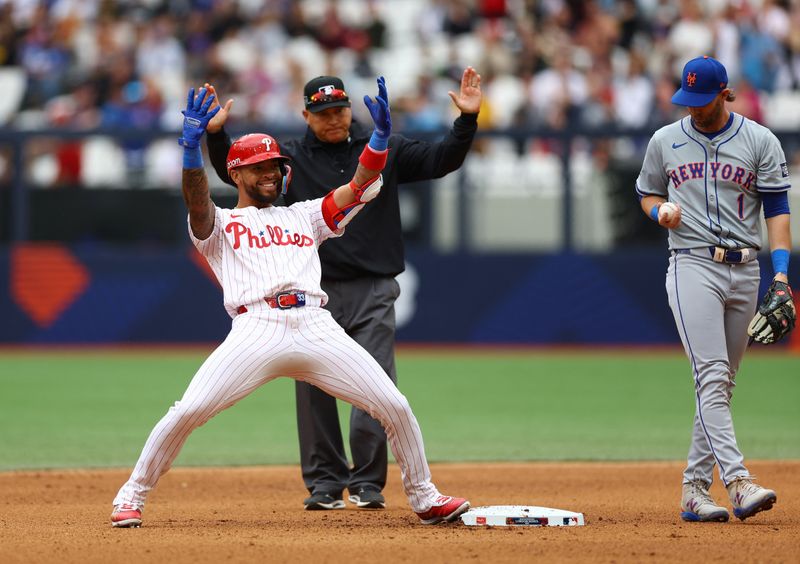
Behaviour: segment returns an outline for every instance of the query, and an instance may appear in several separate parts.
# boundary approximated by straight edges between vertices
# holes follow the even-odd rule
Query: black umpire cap
[[[305,108],[312,113],[316,113],[329,108],[338,107],[350,107],[351,104],[341,79],[333,76],[319,76],[307,82],[304,88],[304,98]]]

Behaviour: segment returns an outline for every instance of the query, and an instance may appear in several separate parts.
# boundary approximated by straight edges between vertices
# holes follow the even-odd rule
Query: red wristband
[[[382,170],[387,163],[388,149],[381,151],[376,151],[367,144],[359,157],[359,161],[361,165],[370,170]]]

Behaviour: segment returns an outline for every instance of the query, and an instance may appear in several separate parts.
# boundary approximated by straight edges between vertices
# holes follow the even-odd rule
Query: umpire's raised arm
[[[461,113],[455,120],[451,129],[447,132],[442,140],[435,143],[404,138],[392,142],[398,150],[395,156],[398,182],[403,183],[440,178],[460,168],[463,163],[470,148],[478,126],[477,120],[482,100],[481,77],[473,67],[467,67],[463,72],[458,93],[449,90],[448,94]]]
[[[207,129],[208,134],[206,137],[210,159],[212,165],[220,179],[234,187],[235,183],[229,178],[227,167],[227,155],[232,143],[230,136],[225,132],[224,127],[233,104],[233,99],[228,99],[224,106],[219,106],[217,98],[218,94],[213,85],[206,83],[204,87],[207,89],[208,93],[214,96],[211,108],[218,110],[208,124]]]

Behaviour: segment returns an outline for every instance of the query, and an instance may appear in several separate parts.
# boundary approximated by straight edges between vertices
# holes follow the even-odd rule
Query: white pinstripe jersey
[[[319,245],[328,238],[342,236],[344,229],[332,232],[322,216],[322,198],[314,200],[299,202],[287,207],[224,209],[215,206],[214,226],[211,235],[205,240],[196,239],[189,225],[190,237],[197,249],[207,260],[223,289],[225,307],[231,317],[235,317],[237,308],[242,305],[257,303],[265,297],[271,297],[283,291],[300,290],[313,297],[318,297],[324,305],[328,300],[320,285],[321,267],[318,252]]]
[[[729,128],[711,139],[695,129],[689,116],[658,130],[649,142],[641,171],[636,183],[636,190],[640,196],[659,195],[679,204],[682,209],[681,226],[669,230],[669,249],[695,248],[705,246],[719,246],[729,248],[760,248],[762,241],[760,214],[762,193],[775,193],[789,190],[790,186],[788,165],[779,141],[771,131],[753,121],[733,113],[733,119]]]

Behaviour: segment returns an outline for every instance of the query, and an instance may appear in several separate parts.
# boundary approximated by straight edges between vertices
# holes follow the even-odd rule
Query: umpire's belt
[[[757,250],[752,248],[734,249],[728,249],[721,247],[709,246],[711,247],[704,247],[685,249],[674,249],[673,251],[678,254],[689,254],[709,258],[715,262],[730,264],[740,264],[749,262],[757,258]]]
[[[267,297],[263,298],[264,301],[269,307],[283,310],[305,306],[307,301],[305,292],[299,291],[288,291],[277,294],[273,297]],[[248,310],[246,306],[242,305],[237,308],[237,313],[240,314],[247,312]]]

